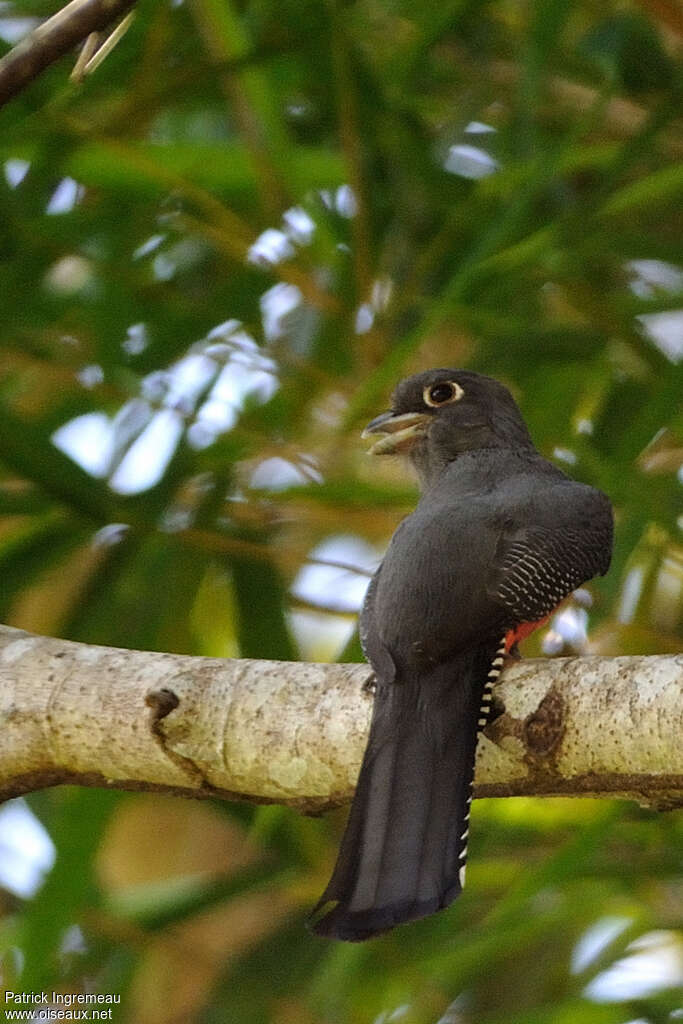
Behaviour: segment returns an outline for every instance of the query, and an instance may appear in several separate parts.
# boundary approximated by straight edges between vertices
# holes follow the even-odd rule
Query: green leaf
[[[75,549],[90,540],[90,531],[77,521],[58,514],[47,514],[24,522],[21,528],[0,540],[0,574],[3,584],[0,594],[0,618],[7,621],[16,598],[34,583],[50,573],[54,573]]]
[[[657,204],[677,201],[683,194],[683,167],[678,163],[662,168],[616,191],[603,207],[603,214],[608,215],[618,215],[632,210]]]
[[[286,591],[276,570],[267,563],[237,559],[233,559],[230,564],[234,590],[237,615],[237,633],[241,657],[249,658],[267,658],[281,660],[296,660],[296,649],[285,619],[285,605]]]
[[[52,796],[59,809],[51,829],[51,837],[56,847],[56,862],[39,892],[27,907],[23,916],[22,943],[25,959],[21,980],[24,991],[39,991],[57,984],[59,974],[60,948],[68,928],[76,924],[84,925],[83,914],[85,909],[97,905],[99,898],[94,862],[104,828],[121,794],[113,792],[68,787],[54,792]]]

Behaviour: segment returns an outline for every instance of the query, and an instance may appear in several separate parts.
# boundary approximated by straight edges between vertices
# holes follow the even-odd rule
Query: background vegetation
[[[75,85],[62,61],[0,113],[0,311],[0,619],[10,624],[86,642],[203,654],[275,658],[359,658],[351,614],[391,532],[414,501],[413,485],[395,468],[366,460],[359,428],[383,408],[398,377],[427,366],[467,366],[500,378],[513,388],[541,451],[612,496],[618,520],[612,574],[592,586],[593,607],[579,606],[526,651],[585,649],[584,624],[589,615],[589,650],[612,653],[680,651],[683,595],[680,501],[683,456],[682,83],[683,10],[677,0],[482,0],[315,2],[308,0],[142,0],[131,29],[96,73]],[[57,788],[27,799],[57,853],[40,889],[0,888],[2,977],[8,989],[117,992],[123,998],[113,1017],[120,1022],[295,1024],[619,1024],[678,1020],[676,928],[683,917],[681,817],[608,801],[482,800],[474,807],[468,890],[450,911],[363,946],[330,945],[308,934],[303,923],[331,868],[344,813],[310,821],[279,808],[193,803],[142,795]],[[18,0],[1,5],[0,33],[8,40],[56,5]],[[26,836],[26,817],[0,817],[0,861],[6,864]],[[320,565],[351,561],[361,572]]]

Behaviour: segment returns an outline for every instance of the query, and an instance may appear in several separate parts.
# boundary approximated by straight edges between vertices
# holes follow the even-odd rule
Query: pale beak
[[[400,454],[413,446],[425,433],[432,418],[429,414],[421,413],[409,413],[396,415],[391,412],[385,412],[373,419],[364,429],[361,436],[366,438],[374,434],[381,434],[386,435],[374,443],[367,454],[379,455]]]

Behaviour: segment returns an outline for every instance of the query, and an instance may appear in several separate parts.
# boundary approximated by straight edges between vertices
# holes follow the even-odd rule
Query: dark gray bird
[[[536,452],[519,410],[508,390],[494,379],[462,369],[434,369],[401,381],[393,395],[392,409],[370,422],[363,435],[381,436],[369,451],[378,455],[405,455],[417,472],[422,493],[415,511],[399,525],[368,591],[359,622],[363,650],[374,671],[376,687],[371,730],[351,810],[334,873],[314,913],[327,909],[311,926],[318,934],[355,942],[446,907],[463,889],[475,751],[478,735],[488,720],[492,686],[511,647],[545,620],[576,587],[609,568],[613,530],[611,504],[602,492],[572,480]]]

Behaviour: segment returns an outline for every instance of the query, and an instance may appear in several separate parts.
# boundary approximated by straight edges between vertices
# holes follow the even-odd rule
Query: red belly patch
[[[508,654],[513,646],[520,642],[532,633],[536,629],[546,624],[553,613],[550,614],[534,622],[526,622],[520,624],[506,633],[505,642],[505,653]]]

